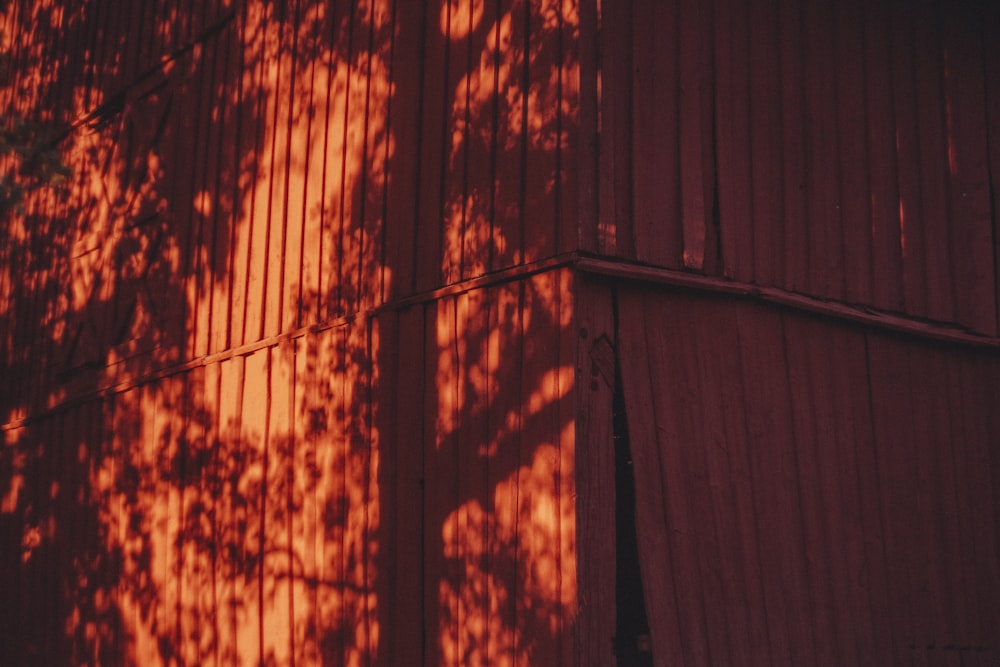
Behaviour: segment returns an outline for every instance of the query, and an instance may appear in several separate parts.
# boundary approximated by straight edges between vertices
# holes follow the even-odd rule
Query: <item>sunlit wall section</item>
[[[390,664],[413,664],[421,654],[424,664],[570,664],[576,604],[576,551],[574,397],[571,276],[568,272],[548,272],[518,281],[467,292],[378,317],[382,349],[399,351],[383,358],[380,397],[382,542],[380,576],[380,655]]]
[[[370,357],[377,344],[364,323],[335,327],[245,355],[229,357],[61,411],[26,427],[4,430],[2,528],[6,609],[1,636],[5,656],[16,664],[288,664],[368,664],[379,637],[376,592],[380,496],[376,484],[378,449],[368,397],[373,393]]]

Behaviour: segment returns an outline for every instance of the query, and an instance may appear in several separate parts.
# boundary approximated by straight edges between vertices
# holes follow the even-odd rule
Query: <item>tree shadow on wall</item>
[[[27,193],[23,211],[4,216],[2,289],[4,442],[0,458],[0,539],[4,540],[2,586],[11,601],[0,614],[0,644],[14,664],[266,662],[361,663],[410,659],[415,648],[430,662],[554,656],[572,604],[555,571],[572,552],[564,440],[567,348],[548,338],[568,328],[567,287],[541,279],[370,318],[362,313],[387,299],[556,254],[562,190],[561,151],[574,131],[567,71],[574,67],[562,53],[574,16],[523,3],[335,4],[302,0],[281,6],[259,3],[153,6],[146,3],[5,3],[2,31],[26,38],[10,49],[3,94],[14,114],[53,129],[72,178],[62,191],[43,188]],[[424,388],[419,438],[395,419],[407,377]],[[436,100],[415,90],[407,43],[424,67],[420,87],[441,92]],[[425,545],[411,562],[399,560],[406,551],[406,521]],[[422,452],[416,468],[394,469],[412,445]],[[414,323],[421,341],[413,356],[400,357]],[[447,78],[434,85],[435,57],[447,62]],[[9,156],[2,167],[15,176],[22,165]],[[407,488],[420,498],[400,511]],[[518,349],[516,361],[501,361],[505,349]],[[397,614],[411,604],[418,618]]]

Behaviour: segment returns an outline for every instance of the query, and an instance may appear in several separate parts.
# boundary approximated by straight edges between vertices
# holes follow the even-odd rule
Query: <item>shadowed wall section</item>
[[[937,345],[742,302],[629,287],[619,291],[619,346],[637,489],[636,516],[640,558],[656,664],[991,664],[997,659],[1000,587],[996,502],[999,474],[998,353]]]
[[[900,2],[733,0],[660,2],[639,0],[603,5],[601,44],[602,63],[600,217],[581,236],[586,249],[658,266],[692,271],[959,325],[982,334],[995,335],[998,329],[998,284],[996,214],[991,192],[1000,188],[1000,52],[993,37],[1000,28],[1000,15],[995,2]]]
[[[0,525],[3,559],[0,653],[15,664],[414,664],[570,663],[575,603],[573,351],[566,337],[573,314],[572,281],[560,257],[576,243],[578,90],[576,4],[556,1],[363,2],[134,2],[87,0],[60,2],[0,1],[0,81],[5,139],[24,132],[26,143],[58,152],[71,174],[65,183],[35,183],[31,151],[0,155],[0,175],[26,192],[21,207],[3,211],[0,244],[0,423]]]

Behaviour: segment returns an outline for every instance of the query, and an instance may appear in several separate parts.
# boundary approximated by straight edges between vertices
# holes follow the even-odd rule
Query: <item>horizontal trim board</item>
[[[374,308],[285,332],[237,347],[203,356],[142,375],[126,379],[74,397],[34,415],[1,425],[0,430],[13,430],[86,402],[115,394],[199,367],[254,353],[306,335],[346,325],[358,319],[371,319],[381,312],[402,310],[452,296],[526,278],[539,273],[566,268],[592,275],[700,292],[737,297],[919,338],[984,349],[1000,349],[1000,337],[983,336],[947,324],[918,320],[875,310],[871,308],[824,300],[771,287],[763,287],[697,274],[570,252],[470,279],[389,302]]]
[[[854,306],[846,303],[821,299],[772,287],[766,287],[681,271],[581,255],[573,265],[580,272],[613,278],[748,299],[883,330],[926,339],[986,349],[1000,349],[1000,337],[981,335],[950,324],[911,318],[877,310],[869,306]]]

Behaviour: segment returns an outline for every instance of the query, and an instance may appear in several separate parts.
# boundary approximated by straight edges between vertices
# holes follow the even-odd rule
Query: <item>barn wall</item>
[[[30,157],[0,156],[3,182],[27,186],[23,207],[4,217],[0,248],[0,368],[2,585],[14,602],[0,614],[0,652],[23,664],[243,664],[392,663],[570,663],[575,610],[574,348],[566,337],[573,312],[572,281],[563,256],[577,243],[577,6],[571,2],[145,2],[80,1],[63,3],[9,2],[0,7],[4,70],[0,97],[69,167],[65,182],[38,183],[17,171]]]
[[[584,247],[603,254],[932,319],[992,335],[997,332],[998,285],[996,215],[990,192],[998,187],[1000,53],[992,37],[1000,27],[1000,15],[992,2],[756,2],[735,1],[662,3],[638,0],[603,5],[601,44],[600,216],[584,237]]]
[[[1000,357],[995,350],[977,351],[864,328],[750,302],[623,285],[618,291],[618,342],[637,492],[636,513],[641,565],[655,664],[992,664],[1000,651],[1000,576],[996,509],[1000,426],[995,408],[1000,390]]]

